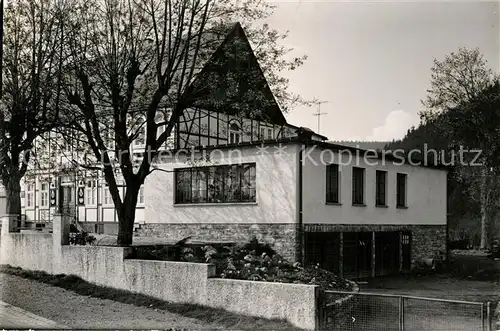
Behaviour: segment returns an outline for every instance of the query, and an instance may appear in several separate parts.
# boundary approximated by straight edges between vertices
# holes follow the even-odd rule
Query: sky
[[[435,58],[440,59],[461,47],[478,48],[488,62],[488,66],[496,72],[500,72],[500,28],[499,1],[494,2],[478,1],[355,1],[267,0],[277,6],[272,16],[267,20],[270,26],[280,31],[289,31],[289,36],[282,44],[294,48],[293,55],[307,54],[308,58],[304,65],[295,71],[284,73],[290,80],[290,90],[308,99],[316,98],[328,102],[321,105],[321,111],[328,114],[321,116],[320,133],[332,140],[367,140],[382,141],[403,138],[410,126],[419,124],[418,111],[430,85],[430,69]],[[319,110],[316,105],[311,108],[299,107],[285,115],[289,123],[318,131],[317,116],[312,115]]]

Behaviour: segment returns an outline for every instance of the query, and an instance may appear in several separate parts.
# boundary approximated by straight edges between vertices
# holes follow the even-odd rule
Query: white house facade
[[[136,235],[159,237],[177,240],[190,236],[195,240],[236,242],[245,241],[254,236],[273,245],[276,250],[289,259],[304,260],[309,263],[319,263],[337,272],[353,277],[366,277],[409,269],[413,260],[446,253],[446,192],[447,170],[411,165],[399,160],[365,157],[365,151],[317,141],[289,138],[263,144],[233,145],[199,150],[200,160],[210,156],[210,162],[200,162],[190,167],[185,157],[174,157],[159,166],[159,170],[151,174],[145,182],[145,220]]]
[[[191,106],[186,109],[154,165],[155,170],[148,176],[140,190],[135,218],[136,235],[178,240],[191,236],[193,240],[227,242],[244,242],[254,236],[272,245],[274,249],[288,259],[317,264],[348,277],[359,278],[409,270],[413,260],[446,253],[447,169],[410,164],[402,159],[326,142],[327,138],[308,130],[287,123],[266,83],[263,94],[269,105],[252,114],[224,107],[215,109],[201,105]],[[99,171],[90,171],[77,165],[88,157],[87,152],[70,138],[72,134],[50,133],[35,143],[35,161],[23,180],[21,193],[22,213],[27,220],[50,220],[56,212],[61,212],[91,232],[117,234],[118,220],[105,180]],[[141,131],[134,140],[131,153],[140,158],[145,148],[145,131]],[[230,34],[230,38],[241,38],[250,46],[240,26],[236,25]],[[168,109],[158,113],[158,123],[168,120]],[[126,188],[122,180],[120,188],[123,196]],[[42,161],[41,155],[48,155],[49,162]],[[107,139],[111,151],[114,141]],[[114,137],[109,130],[107,137]]]

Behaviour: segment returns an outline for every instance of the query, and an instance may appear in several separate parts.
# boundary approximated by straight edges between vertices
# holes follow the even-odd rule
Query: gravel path
[[[58,287],[56,287],[11,275],[0,273],[0,300],[29,311],[33,313],[52,320],[69,328],[80,329],[110,328],[133,329],[159,329],[174,328],[197,329],[225,329],[220,325],[210,324],[206,322],[161,310],[158,310],[126,304],[104,299],[82,296]]]

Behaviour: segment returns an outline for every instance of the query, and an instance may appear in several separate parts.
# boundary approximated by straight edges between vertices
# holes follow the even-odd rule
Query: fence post
[[[399,296],[399,331],[404,331],[404,298],[403,296]]]
[[[315,289],[316,305],[316,320],[315,325],[316,323],[315,329],[318,330],[323,330],[326,324],[326,320],[327,318],[326,313],[326,309],[324,309],[325,303],[325,293],[318,285]]]
[[[486,320],[487,326],[487,331],[491,331],[492,322],[491,309],[491,304],[489,300],[486,305],[486,316],[487,322]],[[483,331],[484,329],[484,317],[483,319]]]

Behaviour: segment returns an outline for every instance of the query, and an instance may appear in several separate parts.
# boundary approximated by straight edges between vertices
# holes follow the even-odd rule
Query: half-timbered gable
[[[189,88],[190,101],[166,142],[158,150],[172,150],[202,146],[214,146],[276,140],[297,135],[297,127],[288,124],[271,90],[241,25],[237,23],[228,29],[227,35],[213,54],[200,69]],[[89,169],[99,164],[89,149],[84,134],[72,131],[57,129],[36,139],[29,171],[23,180],[21,196],[22,212],[29,220],[50,220],[53,214],[58,210],[86,224],[89,231],[106,232],[117,231],[117,217],[107,185],[100,171]],[[145,149],[146,126],[140,112],[131,112],[127,134],[132,137],[130,151],[134,160],[140,161]],[[112,161],[115,153],[113,119],[106,116],[106,109],[102,109],[99,120],[102,137]],[[170,118],[170,111],[165,104],[158,110],[155,121],[159,125],[157,135],[163,132]],[[145,191],[142,186],[139,195],[136,222],[144,222]],[[117,174],[118,189],[123,198],[126,188],[124,182]],[[327,138],[315,134],[315,139],[322,140]]]
[[[296,136],[296,127],[288,124],[272,92],[244,31],[238,22],[233,27],[225,39],[217,49],[193,82],[190,88],[191,102],[190,107],[185,110],[177,125],[176,148],[188,148],[194,146],[211,146],[254,142]],[[317,139],[323,139],[318,134]]]

